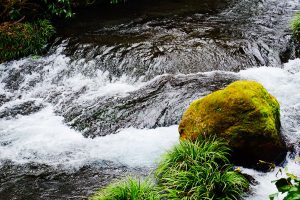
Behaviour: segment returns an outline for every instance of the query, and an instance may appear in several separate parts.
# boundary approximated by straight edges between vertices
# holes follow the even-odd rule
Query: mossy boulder
[[[180,138],[195,140],[201,135],[205,136],[216,135],[228,141],[229,145],[233,150],[232,156],[234,163],[245,166],[253,166],[261,160],[269,162],[274,162],[277,164],[284,159],[286,152],[286,147],[280,135],[280,107],[278,101],[260,84],[254,81],[236,81],[224,89],[212,93],[201,99],[194,101],[185,112],[180,123],[179,128]]]

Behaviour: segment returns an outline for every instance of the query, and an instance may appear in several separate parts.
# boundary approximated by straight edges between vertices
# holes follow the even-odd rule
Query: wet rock
[[[274,163],[267,162],[262,160],[259,160],[255,167],[256,170],[264,172],[269,172],[274,171],[274,170],[276,166]]]
[[[8,96],[4,94],[0,94],[0,107],[5,103],[11,100],[10,99],[9,97],[6,97]]]
[[[0,118],[15,117],[18,115],[28,115],[36,112],[40,110],[44,107],[44,105],[35,101],[29,101],[25,102],[22,102],[18,104],[8,105],[6,106],[5,104],[0,110]]]
[[[43,164],[34,163],[30,163],[22,165],[9,162],[3,163],[0,166],[0,192],[1,200],[24,199],[62,200],[69,199],[85,199],[98,189],[107,185],[113,180],[130,174],[134,174],[144,176],[149,172],[145,169],[131,169],[125,166],[108,161],[101,161],[101,162],[83,166],[76,168],[67,168],[56,166],[51,166]]]
[[[235,163],[239,165],[248,166],[255,166],[260,160],[270,162],[280,163],[285,158],[286,152],[286,147],[280,135],[280,111],[279,104],[275,98],[266,91],[261,84],[253,81],[237,81],[222,90],[217,91],[201,99],[194,101],[185,112],[181,120],[179,127],[179,131],[181,139],[187,139],[196,140],[199,135],[209,136],[212,135],[226,139],[233,150],[232,156]]]
[[[255,186],[259,184],[260,183],[256,180],[255,179],[253,176],[243,173],[241,173],[248,181],[251,185]]]
[[[174,125],[179,123],[182,114],[190,102],[215,90],[223,88],[230,83],[238,79],[236,76],[219,72],[220,73],[187,75],[167,75],[159,77],[149,84],[138,90],[130,93],[124,97],[112,98],[101,99],[90,107],[70,109],[63,114],[65,118],[70,125],[83,132],[85,136],[89,137],[102,136],[116,132],[120,129],[129,127],[142,128],[151,128]]]

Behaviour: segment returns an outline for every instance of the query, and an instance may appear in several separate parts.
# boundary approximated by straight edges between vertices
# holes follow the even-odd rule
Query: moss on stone
[[[278,101],[260,84],[254,81],[237,81],[222,90],[217,91],[199,100],[194,101],[185,112],[179,126],[179,131],[181,139],[188,139],[195,140],[200,134],[206,136],[215,134],[229,141],[230,147],[241,152],[247,148],[252,148],[250,153],[245,154],[270,161],[269,156],[259,156],[265,152],[259,152],[268,149],[278,153],[275,148],[279,147],[279,150],[286,149],[280,135],[280,107]],[[271,156],[275,154],[271,153]]]

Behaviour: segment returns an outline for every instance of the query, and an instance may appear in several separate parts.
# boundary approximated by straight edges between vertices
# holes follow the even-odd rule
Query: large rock
[[[179,128],[180,138],[194,140],[200,135],[208,136],[214,134],[227,140],[230,146],[233,150],[233,161],[237,164],[245,166],[253,166],[260,160],[278,163],[284,159],[286,151],[285,145],[280,135],[280,107],[278,101],[271,95],[270,95],[262,85],[253,81],[237,81],[222,90],[217,91],[201,99],[194,101],[185,112],[180,123]]]

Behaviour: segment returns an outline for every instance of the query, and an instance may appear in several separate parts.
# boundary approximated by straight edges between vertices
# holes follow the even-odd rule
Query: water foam
[[[250,175],[259,183],[256,185],[251,187],[251,195],[244,199],[255,200],[269,199],[269,195],[273,194],[278,192],[274,183],[272,183],[272,182],[281,178],[285,178],[287,177],[286,172],[291,173],[299,177],[300,177],[300,164],[298,159],[292,159],[288,157],[287,160],[287,164],[284,169],[279,167],[276,167],[273,172],[266,173],[258,172],[254,170],[250,169],[242,169],[242,172]],[[284,194],[279,194],[277,200],[282,200],[285,196]]]
[[[55,115],[51,106],[50,106],[37,113],[27,116],[22,116],[16,119],[4,120],[3,118],[0,122],[0,136],[1,140],[0,153],[0,160],[10,160],[19,164],[31,162],[42,163],[53,165],[78,166],[89,163],[105,160],[112,161],[134,167],[151,167],[159,158],[159,156],[172,146],[177,143],[179,136],[177,132],[177,126],[166,127],[153,129],[139,129],[130,128],[122,130],[117,134],[109,135],[105,137],[99,137],[95,139],[84,138],[81,133],[71,129],[63,124],[63,118]]]
[[[242,71],[239,73],[243,79],[255,80],[261,83],[270,93],[276,97],[280,104],[281,110],[281,116],[282,132],[284,136],[288,143],[293,144],[299,143],[300,139],[300,124],[299,120],[300,102],[300,59],[290,61],[290,62],[284,65],[284,68],[263,67],[257,68],[253,68],[246,70]]]
[[[12,119],[0,119],[0,161],[8,160],[18,163],[38,162],[51,165],[78,166],[103,160],[108,160],[135,167],[154,166],[156,161],[165,151],[178,142],[177,126],[165,127],[153,129],[138,129],[130,128],[122,130],[117,134],[94,139],[84,138],[81,133],[71,129],[63,123],[63,118],[54,114],[55,109],[52,104],[36,113],[26,116],[22,116]],[[0,91],[10,97],[22,95],[22,100],[17,99],[5,104],[12,104],[16,102],[35,98],[41,101],[45,101],[51,93],[61,92],[61,100],[77,92],[83,88],[87,88],[86,92],[78,96],[77,103],[85,103],[100,96],[112,95],[110,96],[126,95],[131,91],[137,90],[148,83],[135,82],[124,76],[120,78],[111,78],[107,72],[95,70],[93,76],[87,76],[78,68],[71,70],[77,64],[70,62],[69,58],[60,54],[61,49],[58,48],[56,56],[52,55],[42,59],[49,63],[42,67],[42,73],[38,74],[33,73],[25,79],[18,90],[14,92],[5,90],[3,82],[0,86]],[[267,67],[251,68],[235,74],[243,79],[255,80],[263,84],[279,101],[281,105],[281,117],[283,133],[289,143],[294,144],[300,142],[300,124],[299,120],[300,102],[300,58],[285,64],[283,68]],[[275,172],[264,174],[244,168],[245,172],[251,174],[260,184],[253,188],[254,194],[248,199],[268,199],[268,195],[276,191],[271,181],[277,179]],[[290,159],[287,168],[298,176],[300,172],[299,165]],[[0,65],[1,81],[10,75],[3,69],[7,66]],[[9,67],[18,69],[26,60],[12,62]],[[30,80],[41,79],[34,87],[30,86]],[[87,64],[86,68],[94,68],[95,62]],[[227,74],[233,72],[217,72]]]
[[[144,83],[125,75],[118,76],[114,76],[97,64],[95,61],[82,59],[78,60],[73,60],[62,52],[66,49],[67,41],[64,42],[55,48],[55,52],[44,57],[36,59],[29,57],[19,60],[13,61],[8,63],[0,64],[0,92],[18,98],[22,97],[22,99],[41,98],[51,102],[52,97],[58,95],[60,99],[64,99],[63,103],[69,99],[73,99],[75,94],[77,100],[76,104],[83,104],[100,97],[125,96],[130,92],[138,89],[144,85]],[[7,89],[12,86],[6,86],[10,84],[15,85],[12,89]]]
[[[297,152],[299,152],[300,133],[300,83],[300,58],[289,62],[282,68],[263,67],[257,68],[253,68],[239,72],[240,76],[244,79],[251,80],[255,80],[263,84],[266,89],[278,99],[281,107],[281,115],[282,133],[288,143],[295,146]],[[253,176],[259,184],[253,187],[252,188],[252,195],[246,198],[247,199],[255,200],[268,199],[270,194],[276,193],[277,189],[272,181],[277,180],[282,177],[286,177],[285,170],[299,177],[300,177],[300,162],[287,157],[287,164],[284,169],[277,167],[273,172],[267,173],[261,173],[254,170],[247,169],[243,169],[243,172]],[[279,195],[278,199],[283,199],[285,195]],[[283,171],[283,174],[279,171]]]

